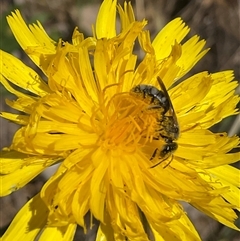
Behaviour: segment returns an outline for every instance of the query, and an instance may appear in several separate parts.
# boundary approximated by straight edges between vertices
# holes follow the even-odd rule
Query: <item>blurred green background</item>
[[[194,1],[186,0],[137,0],[131,1],[135,11],[137,20],[148,19],[148,24],[147,28],[151,31],[151,36],[155,36],[162,27],[168,22],[176,17],[181,17],[192,28],[189,37],[196,34],[207,41],[206,47],[211,47],[210,51],[191,71],[188,76],[204,70],[211,72],[215,72],[229,69],[234,70],[236,79],[240,81],[240,1],[236,0],[198,0]],[[9,28],[6,20],[6,16],[15,9],[19,9],[27,23],[31,23],[39,20],[42,24],[49,35],[56,40],[59,38],[69,42],[73,31],[76,25],[86,36],[91,35],[91,27],[95,22],[97,12],[102,1],[98,0],[68,0],[50,1],[44,0],[40,1],[28,0],[0,0],[0,48],[18,57],[25,63],[38,71],[26,55],[20,48]],[[0,199],[0,222],[1,234],[5,230],[16,213],[26,201],[39,191],[46,179],[46,176],[42,175],[33,180],[30,184],[10,196],[6,197]],[[227,228],[205,216],[189,206],[184,204],[185,208],[204,241],[235,241],[240,240],[240,236],[237,232]],[[228,132],[229,135],[240,134],[240,120],[239,116],[234,116],[226,119],[211,129],[216,132]],[[0,147],[8,146],[11,142],[14,133],[18,127],[0,118]],[[5,104],[5,98],[14,98],[0,84],[0,110],[10,110]],[[85,240],[81,229],[79,229],[76,236],[76,240]],[[94,240],[94,230],[87,235],[86,240]],[[240,87],[235,91],[240,95]],[[122,4],[124,1],[117,1]]]

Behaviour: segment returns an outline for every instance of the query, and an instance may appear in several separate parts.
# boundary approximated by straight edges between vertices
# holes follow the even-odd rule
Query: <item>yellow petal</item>
[[[81,60],[82,62],[79,66],[82,78],[82,79],[89,80],[85,82],[86,88],[89,95],[94,101],[98,101],[97,92],[97,86],[95,83],[95,79],[92,70],[87,48],[80,48],[79,51],[79,55],[81,56]]]
[[[205,168],[210,168],[223,165],[230,164],[234,163],[240,160],[240,154],[239,152],[237,153],[219,154],[216,155],[212,157],[204,157],[203,160],[202,167]]]
[[[22,112],[26,113],[30,115],[32,111],[33,108],[32,107],[36,102],[36,98],[32,98],[31,96],[27,96],[27,95],[24,97],[20,97],[16,100],[11,101],[11,100],[6,99],[6,104],[14,109],[15,109]],[[26,115],[26,117],[30,117],[28,116]]]
[[[84,212],[85,208],[85,201],[87,205],[89,195],[87,196],[81,194],[90,191],[89,186],[90,186],[88,177],[90,172],[92,174],[92,168],[89,164],[89,150],[81,148],[77,150],[70,154],[58,168],[56,173],[46,182],[41,191],[41,196],[44,201],[48,204],[49,208],[53,208],[55,213],[54,205],[59,205],[60,202],[66,201],[66,197],[73,193],[75,191],[72,186],[69,182],[68,177],[75,178],[73,186],[74,186],[79,182],[79,186],[73,199],[72,206],[74,210],[74,215],[76,214],[76,219],[83,228],[84,226],[83,216],[87,213]],[[75,171],[74,166],[79,165],[82,169],[84,173],[73,172]],[[63,190],[57,196],[56,198],[55,194],[56,190]],[[65,171],[72,169],[69,173]],[[80,210],[77,214],[75,213],[80,209]],[[80,202],[82,205],[78,206]],[[66,172],[67,176],[64,176]],[[63,196],[64,200],[61,200]],[[72,182],[73,184],[73,180],[71,178]],[[66,220],[63,221],[66,222]]]
[[[53,164],[56,160],[54,161],[53,159],[37,157],[29,157],[20,153],[18,156],[16,152],[4,152],[1,156],[0,163],[0,167],[2,175],[0,175],[0,183],[5,183],[0,188],[0,196],[4,196],[8,195],[24,186],[35,177],[49,166]]]
[[[108,165],[109,164],[105,162],[109,159],[106,157],[108,156],[104,157],[106,153],[102,153],[102,151],[98,149],[97,149],[91,158],[95,161],[93,162],[98,162],[98,165],[94,172],[92,177],[90,189],[92,194],[91,193],[90,203],[90,207],[94,216],[99,220],[104,223],[104,211],[105,201],[107,189],[107,185],[105,180],[105,176],[107,171]],[[104,162],[99,162],[99,157],[100,157],[104,160],[105,158]]]
[[[19,240],[30,241],[35,240],[40,232],[46,224],[47,222],[48,211],[46,206],[39,196],[39,194],[38,194],[25,204],[17,214],[10,225],[7,230],[1,238],[2,241],[8,241]]]
[[[188,26],[185,26],[185,24],[182,20],[181,18],[176,18],[166,25],[158,34],[153,41],[152,45],[154,47],[157,60],[161,60],[169,56],[170,53],[175,42],[180,43],[190,30]]]
[[[79,183],[79,186],[78,186],[73,198],[72,205],[73,214],[75,218],[77,223],[82,227],[83,227],[86,232],[86,227],[84,218],[90,208],[89,202],[91,191],[90,193],[89,187],[91,184],[91,180],[88,175],[87,177],[86,175],[84,182]]]
[[[204,213],[221,223],[233,229],[240,231],[240,229],[239,228],[235,226],[234,222],[237,218],[237,214],[233,211],[234,206],[227,203],[223,198],[219,197],[212,200],[212,201],[207,203],[203,202],[201,202],[195,203],[197,202],[191,203],[191,204],[199,210]]]
[[[65,134],[57,134],[55,129],[52,133],[44,132],[46,133],[39,132],[31,134],[26,135],[27,130],[24,126],[15,133],[11,147],[12,148],[21,152],[27,153],[29,154],[36,153],[44,155],[50,155],[58,153],[58,155],[63,155],[64,151],[70,150],[74,150],[81,147],[83,145],[93,145],[97,142],[96,133],[90,134],[85,132],[79,129],[80,133],[77,133],[77,135]],[[34,144],[34,149],[33,147],[30,143]],[[44,127],[47,128],[49,127]]]
[[[29,117],[25,115],[14,114],[5,112],[0,112],[0,117],[2,117],[6,119],[10,120],[17,124],[21,125],[25,125],[28,124],[29,120]]]
[[[97,18],[96,23],[96,35],[98,39],[105,38],[111,38],[115,36],[116,36],[116,5],[117,1],[115,0],[104,0],[100,7]]]
[[[210,50],[208,49],[202,51],[203,48],[206,42],[205,40],[198,41],[199,39],[199,37],[198,36],[194,36],[191,38],[186,42],[182,45],[182,54],[178,61],[177,60],[177,64],[180,68],[181,69],[177,76],[177,79],[181,78],[183,76],[190,71],[195,64],[201,59],[202,59],[205,54]]]
[[[74,239],[74,235],[76,230],[77,225],[75,224],[69,224],[68,226],[56,227],[45,227],[41,234],[40,238],[37,240],[42,241],[54,241],[52,240],[61,241],[70,241]]]
[[[158,74],[161,78],[163,81],[166,88],[167,90],[173,83],[177,76],[179,71],[180,71],[180,67],[176,64],[177,60],[180,58],[181,54],[181,45],[176,42],[172,45],[172,50],[169,57],[165,58],[161,63],[161,67],[158,73]],[[156,77],[155,80],[157,79]]]
[[[235,206],[233,207],[239,210],[240,210],[240,201],[239,203],[240,192],[239,188],[240,184],[239,180],[240,178],[240,173],[239,169],[233,167],[228,165],[223,165],[225,166],[221,166],[213,168],[207,170],[207,173],[209,173],[209,175],[204,175],[203,173],[199,174],[207,181],[210,182],[212,186],[216,189],[220,189],[223,187],[227,187],[228,191],[222,192],[221,195],[231,204]]]
[[[25,154],[14,151],[1,151],[0,154],[0,174],[3,175],[9,174],[21,168],[24,162],[24,158],[25,158],[29,157]]]
[[[216,142],[216,138],[214,134],[207,130],[195,129],[196,130],[192,130],[186,131],[181,133],[181,136],[178,141],[178,144],[182,144],[183,145],[189,143],[188,145],[201,146],[203,146],[213,144]]]
[[[190,241],[188,240],[195,241],[201,241],[201,239],[198,234],[196,230],[190,220],[188,219],[187,215],[183,213],[180,218],[160,225],[156,225],[156,223],[150,223],[151,228],[153,232],[155,239],[155,240],[159,240],[163,241],[167,240],[186,241]],[[174,206],[173,207],[174,210],[180,209],[181,211],[180,207]]]
[[[234,185],[232,186],[240,187],[240,181],[239,183],[240,175],[240,170],[232,166],[228,165],[223,165],[225,166],[220,166],[213,168],[209,169],[208,171],[214,175],[222,180],[224,180],[230,184]]]
[[[128,27],[131,23],[135,21],[135,18],[133,10],[131,4],[131,2],[124,2],[124,9],[122,8],[120,4],[117,7],[120,17],[121,23],[121,31],[123,31],[128,28]]]
[[[206,71],[192,76],[179,84],[178,86],[173,88],[170,92],[170,96],[172,96],[173,100],[173,104],[174,108],[180,112],[180,117],[181,115],[181,111],[182,111],[184,115],[188,110],[192,108],[204,98],[207,94],[211,88],[211,84],[213,81]]]
[[[124,8],[118,7],[122,25],[119,32],[116,36],[116,0],[103,0],[96,22],[95,36],[86,39],[75,29],[72,39],[73,44],[59,40],[57,44],[48,37],[40,24],[27,27],[18,11],[8,18],[15,35],[26,52],[44,72],[48,78],[47,88],[39,76],[34,83],[35,73],[2,51],[6,64],[1,73],[1,83],[18,97],[18,101],[7,101],[10,106],[20,111],[22,115],[13,115],[4,112],[0,115],[24,126],[16,132],[11,148],[29,155],[3,157],[0,177],[4,187],[2,191],[4,195],[23,185],[49,165],[61,161],[56,173],[47,181],[41,191],[41,197],[48,209],[47,214],[48,226],[41,226],[40,233],[32,239],[49,240],[71,240],[78,222],[86,231],[85,215],[89,213],[100,221],[97,240],[148,240],[146,227],[151,227],[156,240],[192,240],[199,241],[199,237],[177,200],[185,200],[217,220],[233,228],[236,216],[233,210],[239,208],[238,200],[239,193],[237,181],[227,181],[232,176],[237,179],[237,171],[228,169],[224,178],[224,168],[216,169],[221,165],[237,161],[240,153],[227,153],[233,148],[239,146],[239,137],[230,138],[224,133],[214,134],[206,129],[226,116],[236,114],[235,107],[240,98],[233,93],[238,83],[233,81],[233,74],[228,71],[211,75],[206,72],[200,73],[175,86],[169,92],[177,117],[181,132],[178,138],[168,139],[168,136],[161,135],[162,115],[172,115],[172,110],[155,114],[156,108],[142,109],[159,98],[154,97],[149,101],[145,92],[138,99],[131,95],[132,87],[140,84],[153,85],[152,90],[157,86],[157,75],[162,79],[167,89],[180,77],[187,73],[207,51],[203,49],[205,43],[195,36],[183,44],[180,43],[190,30],[180,18],[174,20],[161,31],[152,43],[149,32],[143,30],[147,21],[135,22],[131,4],[125,3]],[[151,158],[155,147],[162,155],[161,148],[168,148],[171,141],[178,142],[178,149],[161,162],[161,157]],[[133,48],[137,40],[146,56],[139,62]],[[14,89],[15,85],[32,93],[31,96]],[[163,93],[162,101],[169,95]]]
[[[55,45],[56,45],[55,41],[50,38],[45,31],[42,26],[41,23],[37,21],[37,24],[29,25],[29,27],[27,26],[22,17],[18,9],[14,12],[12,12],[12,16],[8,16],[7,19],[9,25],[16,39],[24,51],[28,51],[28,47],[41,47],[43,53],[49,53],[51,54],[55,53],[56,49]],[[30,54],[29,56],[37,66],[40,66],[40,60],[41,56],[32,55]]]
[[[110,216],[106,211],[104,215],[105,215],[104,221],[105,221],[104,223],[100,223],[99,227],[97,232],[96,241],[103,241],[116,240],[116,241],[119,239],[114,239],[114,231],[111,225],[111,220]]]
[[[49,94],[50,90],[48,86],[34,70],[24,64],[18,59],[7,53],[1,50],[0,49],[0,54],[2,59],[4,59],[4,61],[2,65],[1,66],[0,73],[8,80],[12,83],[39,96],[45,96],[48,92]]]
[[[0,75],[0,84],[1,82],[6,89],[7,90],[11,93],[17,96],[17,97],[29,99],[29,97],[28,95],[22,92],[15,89],[11,86],[6,78],[1,74]],[[30,98],[34,99],[36,97],[30,97]]]

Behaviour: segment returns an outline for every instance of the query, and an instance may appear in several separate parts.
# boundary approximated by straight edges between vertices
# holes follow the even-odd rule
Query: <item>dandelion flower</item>
[[[237,114],[236,105],[239,101],[239,97],[233,93],[237,85],[231,70],[211,74],[206,71],[199,73],[176,84],[209,50],[204,48],[205,42],[195,35],[187,41],[182,41],[190,30],[181,19],[177,18],[165,26],[151,42],[149,31],[145,30],[146,21],[136,21],[130,2],[122,7],[114,0],[104,0],[100,8],[92,37],[85,38],[77,29],[74,30],[71,43],[60,40],[56,42],[49,37],[40,23],[27,26],[18,10],[6,17],[11,29],[18,42],[31,59],[42,71],[47,79],[47,83],[33,70],[11,55],[2,50],[1,84],[18,98],[14,101],[7,100],[8,105],[19,111],[19,114],[1,112],[2,117],[21,125],[20,129],[15,133],[12,144],[1,152],[1,196],[8,195],[22,187],[48,167],[59,163],[57,171],[49,179],[42,188],[39,194],[34,197],[20,210],[3,236],[1,240],[72,240],[78,224],[87,231],[84,217],[88,213],[100,222],[95,240],[150,240],[151,236],[158,240],[201,240],[198,234],[179,202],[184,201],[225,225],[238,230],[234,223],[237,217],[234,210],[239,210],[239,171],[230,165],[239,160],[239,152],[229,152],[240,145],[238,136],[228,137],[226,133],[212,133],[209,128],[228,116]],[[137,41],[144,55],[141,62],[133,51]],[[117,11],[120,17],[121,28],[118,34],[115,25]],[[151,234],[146,229],[146,225]]]

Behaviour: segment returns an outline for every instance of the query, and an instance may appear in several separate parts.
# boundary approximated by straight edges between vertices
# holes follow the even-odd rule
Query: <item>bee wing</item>
[[[169,102],[170,107],[169,111],[170,109],[170,112],[174,119],[176,125],[178,126],[178,123],[175,111],[174,112],[174,108],[171,101],[170,97],[166,88],[161,78],[160,78],[158,75],[157,80],[161,88]]]

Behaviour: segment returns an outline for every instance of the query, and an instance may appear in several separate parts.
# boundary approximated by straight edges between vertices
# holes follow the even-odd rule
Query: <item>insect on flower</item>
[[[160,77],[157,78],[157,79],[160,86],[162,90],[160,90],[153,86],[149,85],[142,84],[138,85],[131,89],[131,93],[134,93],[136,97],[142,100],[148,104],[148,110],[154,110],[158,111],[158,116],[156,121],[157,123],[157,127],[155,133],[154,139],[158,140],[162,140],[166,143],[160,148],[156,148],[151,156],[150,161],[156,158],[161,159],[158,163],[152,166],[152,168],[155,167],[170,157],[171,154],[178,148],[178,144],[174,141],[178,139],[179,133],[179,127],[176,115],[171,100],[165,87]],[[165,167],[171,163],[171,159],[170,161]]]

